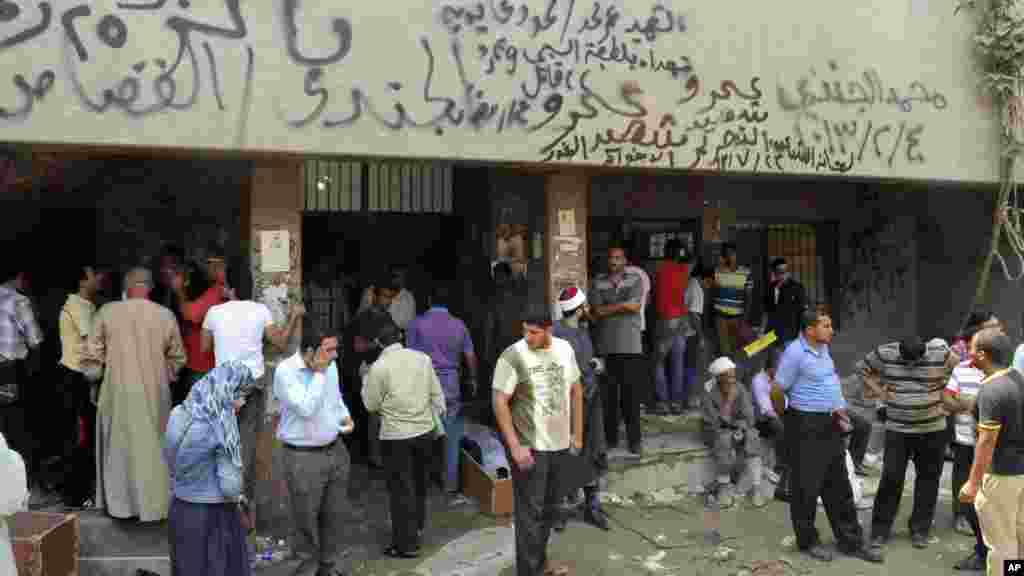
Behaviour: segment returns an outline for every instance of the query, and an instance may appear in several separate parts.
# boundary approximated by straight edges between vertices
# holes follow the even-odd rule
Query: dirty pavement
[[[692,493],[685,476],[679,485],[655,490],[629,489],[628,483],[618,482],[602,495],[613,529],[606,533],[583,523],[581,517],[575,515],[563,533],[553,533],[549,549],[550,560],[571,564],[573,574],[591,576],[676,575],[726,576],[869,575],[889,573],[953,573],[952,564],[971,553],[973,539],[953,532],[949,477],[951,465],[947,461],[930,548],[923,550],[912,549],[906,525],[913,498],[913,466],[908,472],[906,490],[883,565],[873,565],[837,554],[833,563],[823,564],[796,552],[786,504],[773,500],[763,509],[752,509],[746,502],[719,514],[719,543],[713,543],[708,530],[715,520],[704,509],[702,496]],[[348,559],[353,576],[514,576],[514,529],[510,519],[496,519],[479,514],[472,503],[461,509],[447,510],[438,495],[434,496],[420,559],[405,560],[386,558],[373,545]],[[385,500],[368,510],[369,533],[376,533],[378,543],[389,541]],[[818,527],[826,545],[834,549],[824,510],[819,506]],[[865,498],[875,495],[879,478],[877,468],[864,482]],[[276,567],[260,570],[260,574],[286,575],[290,561]],[[869,528],[871,509],[860,510],[861,525]],[[775,486],[765,480],[761,488],[769,498]]]

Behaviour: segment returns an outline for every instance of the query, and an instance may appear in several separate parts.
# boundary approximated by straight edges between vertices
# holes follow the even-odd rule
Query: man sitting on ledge
[[[734,502],[732,477],[746,471],[752,477],[751,504],[758,509],[766,504],[760,491],[761,467],[762,463],[759,448],[759,438],[756,431],[751,396],[745,388],[737,384],[735,364],[728,357],[720,357],[708,368],[714,378],[706,385],[702,405],[702,413],[704,441],[712,451],[716,470],[717,482],[708,492],[708,505],[729,508]]]

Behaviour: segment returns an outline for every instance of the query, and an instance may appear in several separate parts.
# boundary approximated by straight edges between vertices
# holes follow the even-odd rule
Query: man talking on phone
[[[276,436],[284,445],[284,465],[298,537],[297,551],[306,558],[297,571],[297,575],[336,576],[344,575],[334,566],[338,543],[335,536],[346,519],[341,508],[346,506],[345,483],[350,464],[349,455],[343,443],[338,442],[339,435],[351,433],[355,425],[342,398],[336,363],[338,340],[334,333],[312,330],[303,333],[301,349],[278,366],[274,374],[274,393],[281,403],[281,418]]]

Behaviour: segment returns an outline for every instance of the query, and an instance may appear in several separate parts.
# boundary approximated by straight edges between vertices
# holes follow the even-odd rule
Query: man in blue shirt
[[[880,550],[866,547],[859,522],[846,466],[846,458],[840,423],[845,413],[846,406],[837,372],[829,351],[833,333],[830,316],[816,310],[806,310],[802,317],[802,334],[787,346],[779,362],[776,379],[788,400],[784,421],[791,478],[790,513],[799,549],[813,558],[826,562],[831,561],[832,553],[821,545],[815,525],[818,497],[822,497],[840,552],[871,562],[881,563],[883,558]]]
[[[301,349],[277,367],[274,374],[274,394],[281,402],[281,416],[276,437],[284,446],[283,460],[297,534],[297,548],[305,560],[295,574],[306,574],[316,568],[316,576],[342,576],[335,564],[340,524],[346,521],[343,515],[347,506],[344,489],[350,466],[350,457],[343,443],[338,442],[339,435],[350,435],[354,428],[354,422],[343,398],[336,364],[338,340],[331,332],[304,331]]]

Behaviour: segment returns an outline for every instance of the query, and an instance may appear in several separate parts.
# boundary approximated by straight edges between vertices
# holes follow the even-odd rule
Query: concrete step
[[[163,576],[170,576],[170,565],[166,522],[143,524],[137,522],[117,520],[97,511],[79,512],[80,526],[80,576],[135,576],[137,570],[141,568]]]

